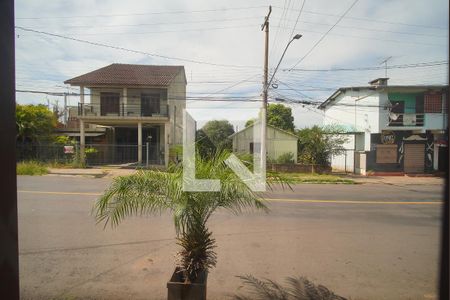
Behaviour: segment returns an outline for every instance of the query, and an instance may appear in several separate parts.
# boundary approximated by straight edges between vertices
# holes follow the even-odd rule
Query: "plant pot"
[[[177,266],[170,280],[167,284],[168,292],[168,300],[206,300],[207,278],[207,271],[200,273],[195,282],[189,283],[185,283],[183,279],[182,273]]]

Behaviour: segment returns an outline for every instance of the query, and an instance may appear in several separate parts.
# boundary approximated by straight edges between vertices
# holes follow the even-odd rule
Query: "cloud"
[[[262,87],[264,36],[260,26],[267,11],[269,1],[241,1],[213,2],[204,0],[178,1],[78,1],[69,0],[63,2],[18,0],[16,4],[16,25],[48,32],[162,55],[220,64],[249,66],[248,68],[224,67],[165,59],[95,46],[34,33],[17,30],[16,49],[18,88],[57,91],[64,91],[63,81],[114,62],[128,63],[185,65],[188,82],[188,95],[206,95],[211,92],[217,98],[231,96],[260,96]],[[448,51],[448,2],[442,0],[426,1],[359,1],[348,14],[297,67],[313,69],[326,69],[340,67],[378,66],[383,58],[392,57],[387,64],[392,65],[441,60],[446,60]],[[305,55],[354,0],[339,1],[307,0],[295,29],[294,28],[303,1],[278,1],[270,1],[273,7],[270,23],[270,66],[273,70],[292,32],[300,33],[304,36],[290,45],[280,69],[290,68]],[[279,88],[271,90],[271,96],[281,95],[296,100],[325,100],[337,87],[367,84],[369,80],[384,75],[384,70],[349,72],[284,72],[280,70],[275,78]],[[424,68],[387,70],[392,84],[447,83],[447,65]],[[292,103],[296,127],[302,127],[322,122],[321,113]],[[206,102],[201,104],[210,116],[219,118],[227,106]],[[19,102],[46,101],[45,97],[21,93],[16,95]],[[229,105],[234,108],[243,105],[236,102]],[[194,107],[199,107],[198,101],[188,103]],[[208,108],[223,107],[216,112]],[[22,19],[29,16],[38,19]],[[282,82],[293,88],[288,89]]]

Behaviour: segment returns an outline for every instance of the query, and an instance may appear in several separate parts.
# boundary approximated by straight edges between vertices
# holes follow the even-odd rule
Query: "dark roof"
[[[420,89],[424,90],[435,89],[448,89],[448,85],[397,85],[377,86],[371,85],[369,86],[362,86],[346,87],[342,87],[335,91],[334,93],[318,106],[319,109],[323,109],[332,103],[341,93],[345,93],[348,90],[372,90],[374,91],[379,90],[383,90],[408,89]]]
[[[64,81],[65,84],[94,86],[99,85],[140,86],[168,86],[176,76],[183,71],[184,83],[186,82],[183,66],[169,66],[147,65],[121,64],[115,63],[110,65],[93,71],[73,78],[68,80]]]

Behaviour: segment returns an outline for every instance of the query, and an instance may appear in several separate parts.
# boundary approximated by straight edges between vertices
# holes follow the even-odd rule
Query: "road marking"
[[[76,195],[95,196],[99,196],[103,194],[101,193],[96,193],[78,192],[63,192],[45,191],[33,191],[21,190],[16,191],[19,193],[26,193],[45,194],[64,195]]]
[[[429,205],[444,204],[440,201],[382,201],[384,200],[376,201],[370,201],[363,200],[359,201],[349,200],[316,200],[294,199],[271,198],[266,198],[264,199],[270,202],[291,202],[314,203],[326,203],[349,204],[404,204],[425,205]]]
[[[311,203],[324,203],[347,204],[391,204],[414,205],[433,205],[444,204],[440,201],[382,201],[384,200],[377,201],[363,200],[359,201],[351,200],[322,200],[300,199],[274,198],[264,198],[264,200],[271,202],[288,202]],[[39,194],[62,195],[70,195],[93,196],[101,196],[102,193],[74,192],[66,192],[44,191],[38,191],[18,190],[19,193],[32,193]]]

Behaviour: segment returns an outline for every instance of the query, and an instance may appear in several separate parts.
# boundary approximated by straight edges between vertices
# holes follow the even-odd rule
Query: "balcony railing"
[[[84,103],[78,103],[78,116],[107,117],[112,117],[116,116],[121,117],[169,117],[169,108],[167,104],[162,104],[158,106],[144,106],[140,104],[127,104],[121,103],[118,105],[107,105]]]
[[[424,114],[401,114],[391,113],[389,117],[389,126],[392,127],[420,127],[424,126]]]

